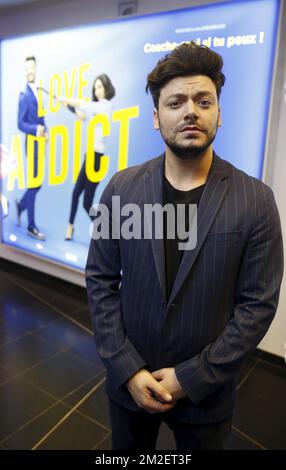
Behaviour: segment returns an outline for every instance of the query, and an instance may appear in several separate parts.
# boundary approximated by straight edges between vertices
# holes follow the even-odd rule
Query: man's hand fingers
[[[161,369],[159,370],[157,370],[151,373],[153,377],[157,380],[163,380],[163,370]]]
[[[164,404],[159,402],[154,399],[151,399],[143,405],[143,408],[150,413],[154,413],[165,412],[171,409],[175,406],[176,403],[164,403]]]
[[[172,400],[172,396],[168,391],[167,389],[162,386],[154,379],[154,383],[148,387],[150,391],[154,394],[156,398],[160,401],[166,402],[170,402]]]

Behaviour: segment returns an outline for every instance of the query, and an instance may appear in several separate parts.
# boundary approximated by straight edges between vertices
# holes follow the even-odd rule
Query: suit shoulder
[[[19,102],[23,102],[27,100],[28,98],[27,92],[25,91],[21,91],[19,95]]]
[[[158,167],[163,157],[161,154],[160,156],[147,161],[143,163],[126,168],[115,173],[112,178],[114,184],[122,184],[124,181],[127,185],[130,181],[133,185],[135,181],[138,183],[140,178],[145,174],[145,172],[155,167]]]
[[[256,197],[260,195],[263,199],[268,195],[272,195],[273,193],[272,189],[265,183],[261,180],[253,176],[238,168],[234,165],[229,162],[224,160],[225,164],[228,168],[232,176],[234,183],[238,184],[244,188],[248,195],[249,198],[252,192]]]

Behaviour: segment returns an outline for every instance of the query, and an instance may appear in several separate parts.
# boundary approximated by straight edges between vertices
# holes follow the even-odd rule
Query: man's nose
[[[188,100],[185,105],[185,109],[184,110],[185,112],[184,119],[197,119],[198,115],[197,108],[195,104],[192,100]]]

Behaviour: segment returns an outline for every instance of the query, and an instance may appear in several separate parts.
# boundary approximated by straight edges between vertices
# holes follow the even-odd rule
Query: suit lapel
[[[167,308],[171,305],[179,291],[184,281],[191,270],[196,258],[200,251],[207,235],[215,219],[219,209],[225,197],[228,190],[228,181],[229,173],[227,165],[219,157],[214,154],[212,165],[210,169],[207,181],[198,207],[197,216],[197,244],[195,249],[187,250],[183,253],[183,257],[176,276],[170,295]]]
[[[144,197],[144,204],[151,204],[153,205],[157,203],[163,206],[163,186],[164,164],[164,154],[152,161],[152,167],[147,170],[145,174],[144,189],[145,190]],[[165,262],[164,239],[156,238],[153,235],[152,230],[147,220],[147,230],[151,237],[152,248],[156,269],[160,284],[164,301],[166,305],[166,285]]]
[[[30,98],[33,102],[33,106],[34,104],[37,108],[38,106],[38,102],[36,97],[32,89],[29,85],[30,84],[27,84],[26,89],[26,91]]]
[[[173,302],[187,276],[191,270],[195,260],[201,249],[207,235],[214,221],[228,190],[228,181],[229,173],[228,166],[214,153],[213,161],[209,173],[205,188],[203,192],[197,213],[197,244],[195,249],[185,251],[174,282],[167,305],[167,309]],[[165,158],[164,154],[152,161],[151,165],[147,170],[144,176],[144,204],[161,204],[163,207],[163,183]],[[151,239],[152,248],[156,269],[162,292],[165,304],[166,306],[166,280],[164,239],[152,236]],[[147,231],[152,235],[150,226]]]

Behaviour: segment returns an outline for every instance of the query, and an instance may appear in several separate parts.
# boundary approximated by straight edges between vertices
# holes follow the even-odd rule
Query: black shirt
[[[189,230],[189,204],[195,204],[199,205],[199,203],[205,184],[190,190],[186,191],[179,190],[174,188],[167,179],[168,178],[164,177],[163,195],[164,201],[164,205],[168,203],[173,204],[175,209],[176,227],[174,239],[167,238],[167,226],[166,222],[167,218],[164,212],[164,234],[165,256],[166,280],[166,290],[167,298],[168,300],[184,251],[178,249],[178,243],[184,241],[178,237],[177,217],[177,204],[185,204],[185,229],[187,233]]]

